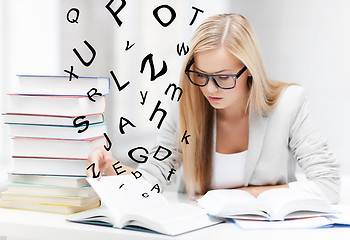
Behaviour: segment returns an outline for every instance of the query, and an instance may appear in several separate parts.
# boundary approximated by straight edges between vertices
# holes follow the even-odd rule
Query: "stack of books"
[[[12,166],[9,173],[8,189],[1,193],[0,207],[32,210],[66,214],[77,212],[100,206],[99,198],[86,181],[86,161],[90,152],[95,148],[107,144],[104,135],[107,131],[107,125],[104,120],[105,96],[109,94],[110,84],[109,78],[91,77],[82,77],[70,80],[68,76],[51,76],[19,75],[15,93],[8,94],[9,102],[6,111],[3,115],[4,121],[8,126],[12,142]]]

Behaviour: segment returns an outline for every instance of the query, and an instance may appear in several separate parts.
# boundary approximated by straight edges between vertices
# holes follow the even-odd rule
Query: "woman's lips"
[[[223,98],[217,97],[215,97],[209,96],[209,100],[215,102],[219,101]]]

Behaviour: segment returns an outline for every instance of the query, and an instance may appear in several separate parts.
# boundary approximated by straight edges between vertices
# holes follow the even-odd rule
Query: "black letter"
[[[120,163],[120,161],[118,161],[112,165],[117,175],[119,175],[125,173],[126,172],[125,168],[123,171],[119,172],[118,173],[118,169],[122,168],[122,166],[116,167],[114,167]],[[121,186],[120,187],[121,189]]]
[[[119,19],[117,15],[118,15],[121,10],[125,7],[126,3],[126,1],[125,0],[121,0],[122,4],[121,5],[117,10],[117,11],[114,12],[112,8],[110,7],[114,1],[115,0],[110,0],[106,6],[105,6],[107,9],[112,15],[119,26],[123,25],[122,24],[122,21]]]
[[[149,197],[149,194],[148,193],[144,193],[141,195],[145,198]]]
[[[105,150],[108,151],[111,149],[112,143],[106,133],[104,133],[104,135],[107,141],[109,147],[106,147],[106,145],[104,145]]]
[[[123,129],[125,126],[129,124],[130,125],[133,127],[137,127],[127,119],[123,117],[121,117],[120,120],[119,125],[119,129],[121,133],[121,134],[125,134],[125,131]],[[122,120],[126,121],[126,123],[124,124],[122,124]]]
[[[194,17],[193,17],[191,22],[190,24],[191,26],[194,22],[197,16],[198,12],[204,13],[204,11],[195,7],[193,7],[191,8],[196,10]]]
[[[167,178],[168,181],[170,181],[171,177],[171,175],[175,173],[176,170],[173,168],[169,171],[169,174]]]
[[[162,102],[158,100],[158,102],[149,120],[150,121],[152,121],[156,113],[156,112],[160,111],[162,112],[162,116],[160,121],[159,122],[157,126],[158,129],[160,129],[162,123],[167,114],[166,110],[162,109],[159,108],[159,107],[161,103]]]
[[[113,71],[110,71],[110,73],[112,76],[116,84],[119,91],[121,91],[130,83],[129,81],[124,84],[125,85],[120,86],[119,82],[116,77]]]
[[[68,22],[73,23],[78,23],[78,21],[77,21],[79,17],[79,10],[76,8],[71,8],[68,12],[66,17],[68,21]],[[69,14],[70,16],[71,11],[75,11],[76,13],[76,15],[74,19],[69,19]]]
[[[142,174],[138,171],[134,171],[136,172],[131,172],[135,178],[136,179],[140,178],[141,176],[142,178]]]
[[[145,160],[136,160],[133,156],[133,152],[137,150],[137,149],[141,149],[145,151],[147,153],[145,154],[149,154],[146,148],[142,147],[137,147],[133,149],[128,152],[128,156],[134,161],[138,163],[145,163],[147,161],[148,157],[147,155],[142,155],[139,156]]]
[[[153,156],[153,157],[159,161],[162,161],[169,157],[172,153],[170,150],[161,146],[159,146],[157,150]],[[167,153],[163,158],[158,158],[156,155],[159,153],[160,149],[163,149],[168,152]]]
[[[98,93],[96,88],[94,88],[90,89],[87,93],[87,95],[89,99],[90,100],[94,102],[97,101],[92,98],[94,95],[101,96],[102,96],[102,93]],[[92,91],[93,91],[95,92],[91,94]]]
[[[94,59],[96,55],[96,52],[94,48],[85,40],[84,39],[84,43],[88,46],[89,49],[92,53],[92,58],[87,62],[83,60],[83,59],[76,49],[75,47],[73,50],[73,51],[77,56],[84,66],[86,67],[90,66]]]
[[[125,51],[129,50],[131,48],[135,45],[135,43],[130,46],[129,45],[129,41],[127,41],[127,45]]]
[[[173,102],[175,94],[176,90],[179,90],[180,91],[177,101],[179,101],[182,95],[183,91],[181,88],[176,86],[176,84],[172,83],[171,85],[170,83],[164,94],[167,95],[168,92],[171,87],[174,87],[173,93],[171,99]]]
[[[153,81],[157,78],[163,75],[167,72],[167,65],[165,61],[163,59],[163,65],[162,69],[159,73],[155,75],[155,70],[153,60],[153,54],[150,53],[143,59],[141,64],[141,68],[140,72],[143,73],[145,66],[146,62],[149,61],[151,69],[151,79],[149,80]]]
[[[177,45],[177,52],[180,57],[183,50],[184,51],[184,55],[186,55],[188,52],[189,51],[189,47],[187,45],[185,50],[185,45],[183,42],[181,48],[179,48],[179,46],[180,44]]]
[[[139,102],[143,105],[144,105],[148,91],[147,90],[144,97],[142,91],[140,91],[141,96],[143,101],[141,102]]]
[[[88,129],[89,125],[89,121],[87,120],[83,121],[79,123],[76,122],[80,119],[85,119],[86,116],[79,116],[77,117],[73,120],[73,123],[74,127],[79,127],[83,125],[84,125],[86,126],[82,129],[80,129],[79,128],[78,133],[81,133]]]
[[[186,137],[187,131],[186,129],[185,131],[181,141],[182,143],[185,139],[186,144],[189,144],[188,140],[186,139],[192,135],[187,135]]]
[[[77,80],[79,77],[79,76],[73,73],[73,66],[71,66],[71,70],[70,71],[66,70],[63,71],[66,72],[70,74],[69,82],[70,81],[72,80],[72,76],[74,76]]]
[[[160,188],[158,184],[155,184],[151,190],[152,192],[155,188],[157,191],[157,193],[160,193]]]
[[[153,14],[156,19],[163,27],[167,27],[168,26],[173,22],[176,17],[176,13],[174,9],[167,5],[162,5],[154,9]],[[166,23],[165,23],[159,18],[158,11],[162,8],[166,8],[170,11],[171,15],[171,16],[170,20]]]
[[[92,167],[93,178],[98,178],[100,175],[100,170],[96,176],[95,171],[95,163],[92,163],[86,170],[90,169]]]

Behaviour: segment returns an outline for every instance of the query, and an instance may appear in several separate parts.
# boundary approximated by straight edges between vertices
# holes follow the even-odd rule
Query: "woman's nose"
[[[215,92],[219,89],[218,88],[214,82],[213,79],[209,79],[208,84],[206,86],[207,91],[210,92]]]

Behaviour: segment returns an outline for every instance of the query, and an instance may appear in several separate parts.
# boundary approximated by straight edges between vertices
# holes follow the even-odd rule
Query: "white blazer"
[[[328,148],[326,141],[317,131],[309,115],[309,103],[303,88],[296,85],[288,87],[281,95],[274,109],[266,117],[259,117],[255,112],[251,112],[249,118],[249,137],[248,150],[244,176],[244,186],[255,185],[271,185],[288,184],[289,188],[302,190],[321,197],[331,203],[335,203],[339,201],[340,178],[339,169],[339,164],[335,156]],[[183,134],[178,132],[177,119],[177,114],[173,114],[162,127],[155,146],[150,153],[149,158],[146,163],[142,164],[137,168],[152,185],[158,183],[162,190],[165,185],[170,183],[167,179],[171,168],[177,168],[176,161],[177,153],[181,154],[181,150],[177,149]],[[171,156],[162,161],[152,158],[158,146],[162,146],[172,151]],[[305,174],[307,181],[297,181],[295,174],[296,166],[297,162]],[[180,170],[180,180],[178,180],[178,190],[184,192],[185,186],[183,171]],[[216,129],[214,135],[214,149],[215,151]]]

